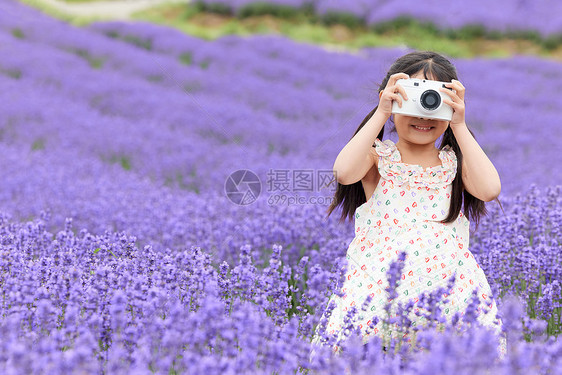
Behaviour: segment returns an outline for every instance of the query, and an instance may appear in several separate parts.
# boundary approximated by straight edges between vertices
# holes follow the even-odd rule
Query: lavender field
[[[214,11],[229,12],[239,15],[265,11],[267,9],[277,13],[286,13],[290,10],[302,10],[307,9],[322,17],[341,17],[352,16],[359,22],[371,26],[405,17],[414,19],[421,22],[429,22],[441,29],[457,29],[465,27],[482,27],[489,32],[515,33],[520,32],[535,32],[544,37],[562,36],[562,18],[555,16],[562,13],[562,3],[556,0],[543,0],[539,1],[523,0],[501,0],[492,2],[484,0],[471,0],[470,2],[434,0],[421,2],[413,0],[351,0],[345,1],[327,0],[197,0],[194,2]]]
[[[474,325],[459,337],[453,331],[439,334],[429,329],[419,335],[424,350],[417,351],[398,341],[385,353],[376,339],[362,347],[354,334],[342,356],[333,356],[328,346],[316,349],[319,354],[310,362],[311,336],[342,273],[345,252],[353,236],[353,223],[337,223],[338,213],[324,217],[335,185],[324,186],[318,171],[331,171],[336,155],[377,102],[376,88],[390,64],[407,50],[365,48],[357,54],[339,54],[277,36],[225,37],[207,42],[161,26],[144,23],[107,22],[77,29],[11,0],[0,2],[0,164],[3,178],[0,187],[0,373],[268,374],[323,373],[341,374],[349,366],[353,373],[410,374],[462,373],[558,373],[562,367],[560,333],[562,261],[561,249],[562,197],[559,144],[561,140],[562,64],[534,57],[453,60],[466,87],[467,123],[501,175],[503,212],[495,202],[487,203],[489,213],[471,238],[471,249],[497,297],[508,339],[508,356],[498,359],[491,333]],[[261,194],[249,205],[234,204],[225,194],[225,181],[236,170],[251,170],[261,180]],[[292,171],[305,171],[315,184],[309,189],[297,189]],[[304,201],[291,205],[279,198],[297,195]],[[469,323],[475,312],[468,311],[465,318]],[[384,135],[396,141],[396,133]]]

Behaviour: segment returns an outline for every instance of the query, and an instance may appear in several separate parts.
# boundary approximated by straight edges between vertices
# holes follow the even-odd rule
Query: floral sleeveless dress
[[[451,199],[452,183],[457,171],[457,158],[451,147],[447,145],[439,153],[441,165],[427,168],[417,165],[403,163],[398,149],[392,140],[381,141],[376,138],[374,146],[379,158],[378,168],[381,178],[373,194],[367,202],[356,209],[355,216],[355,236],[346,253],[347,271],[342,289],[343,297],[332,295],[329,302],[336,301],[336,307],[328,318],[327,333],[341,335],[344,317],[351,306],[356,306],[359,316],[355,324],[360,327],[364,344],[374,335],[383,335],[381,318],[387,316],[384,307],[388,300],[386,272],[392,260],[396,260],[401,250],[407,252],[394,306],[412,299],[417,303],[422,293],[446,285],[455,270],[457,276],[453,288],[447,292],[448,304],[441,307],[449,323],[454,313],[459,310],[463,316],[474,288],[478,288],[480,302],[478,320],[485,325],[493,328],[500,337],[500,357],[506,354],[506,338],[501,333],[502,319],[496,318],[497,308],[495,301],[491,299],[491,290],[484,273],[469,250],[469,222],[462,212],[454,222],[446,224],[438,223],[447,216]],[[416,304],[409,317],[413,325],[422,324],[425,318],[414,315],[418,309]],[[363,316],[360,308],[368,295],[372,295],[372,300]],[[374,316],[380,317],[376,326],[369,327]],[[319,342],[318,327],[312,342]],[[487,314],[481,313],[484,306],[491,311]],[[396,307],[391,312],[391,316],[396,316]],[[332,350],[340,352],[336,344]]]

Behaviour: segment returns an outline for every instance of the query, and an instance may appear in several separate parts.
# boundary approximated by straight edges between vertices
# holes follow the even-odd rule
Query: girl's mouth
[[[429,126],[425,126],[410,125],[415,129],[419,131],[426,132],[432,131],[430,130],[433,129],[433,127]]]

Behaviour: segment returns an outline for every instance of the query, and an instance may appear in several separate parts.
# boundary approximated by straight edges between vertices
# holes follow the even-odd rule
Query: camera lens
[[[427,90],[421,95],[420,102],[423,107],[428,110],[434,110],[439,107],[441,103],[441,99],[439,93],[438,93],[434,90]]]

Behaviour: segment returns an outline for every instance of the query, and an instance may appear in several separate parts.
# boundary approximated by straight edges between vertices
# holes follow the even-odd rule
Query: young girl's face
[[[435,143],[435,142],[445,131],[449,125],[449,122],[444,120],[425,119],[398,114],[394,114],[393,119],[399,138],[402,142],[406,141],[410,143],[421,144]],[[416,78],[425,79],[423,71],[420,71],[409,77]],[[431,76],[427,77],[432,80],[436,80]],[[425,129],[415,128],[417,126]]]

